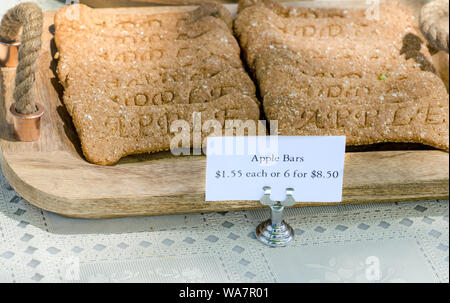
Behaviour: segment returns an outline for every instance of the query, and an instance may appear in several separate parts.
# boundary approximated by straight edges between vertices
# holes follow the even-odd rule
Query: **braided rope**
[[[4,16],[0,25],[0,38],[3,42],[10,43],[18,40],[21,28],[22,28],[21,39],[21,45],[19,49],[18,60],[18,64],[16,72],[14,96],[16,111],[22,114],[30,114],[36,112],[37,108],[34,99],[33,87],[35,80],[36,62],[38,58],[41,47],[41,37],[43,29],[43,14],[41,9],[34,3],[21,3],[8,11]]]
[[[419,22],[420,28],[422,32],[432,47],[438,50],[442,50],[449,53],[449,35],[448,28],[444,28],[444,27],[440,22],[442,18],[448,18],[449,14],[449,0],[436,0],[426,4],[422,9],[420,15]]]

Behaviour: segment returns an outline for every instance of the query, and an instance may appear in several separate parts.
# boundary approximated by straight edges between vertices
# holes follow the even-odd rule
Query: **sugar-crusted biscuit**
[[[240,120],[244,121],[251,120],[256,121],[259,117],[259,107],[250,97],[237,93],[232,93],[207,103],[183,104],[166,104],[158,106],[134,106],[126,108],[117,104],[110,104],[107,99],[97,100],[93,102],[84,102],[74,107],[73,121],[78,133],[87,160],[95,164],[108,165],[115,163],[122,157],[132,154],[168,150],[172,139],[176,135],[171,129],[173,121],[183,120],[189,123],[190,130],[193,130],[194,113],[199,113],[200,121],[217,120],[223,128],[226,120]],[[207,134],[202,130],[202,141]],[[191,144],[194,136],[190,136]]]
[[[242,68],[229,68],[208,76],[203,70],[183,69],[184,73],[165,69],[151,71],[147,73],[136,71],[119,71],[113,74],[103,70],[93,70],[83,73],[70,73],[70,84],[65,89],[65,93],[63,97],[65,105],[71,115],[75,105],[84,102],[87,96],[92,96],[96,99],[106,98],[111,102],[127,107],[134,106],[156,106],[166,104],[189,104],[210,102],[228,94],[237,93],[248,96],[257,103],[254,84]]]
[[[192,124],[194,112],[198,112],[202,121],[214,119],[220,122],[221,127],[225,128],[225,120],[259,120],[259,103],[256,97],[256,88],[244,68],[240,58],[240,48],[231,31],[232,15],[220,5],[208,4],[186,13],[168,13],[151,15],[103,14],[83,5],[69,6],[62,9],[55,16],[55,38],[59,59],[57,70],[59,79],[64,88],[63,100],[80,138],[84,155],[89,162],[108,166],[118,161],[121,157],[132,154],[168,150],[175,133],[170,130],[171,123],[179,119]]]
[[[279,135],[347,135],[347,145],[362,145],[384,142],[410,142],[427,144],[443,150],[449,150],[448,127],[448,94],[442,81],[435,73],[426,44],[417,32],[412,15],[404,6],[394,1],[387,1],[381,4],[379,20],[368,19],[365,15],[365,10],[295,8],[287,8],[272,0],[241,0],[238,15],[234,27],[247,62],[258,84],[265,114],[269,120],[278,120]]]

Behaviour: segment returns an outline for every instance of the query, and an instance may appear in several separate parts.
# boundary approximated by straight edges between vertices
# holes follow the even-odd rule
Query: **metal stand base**
[[[282,247],[286,245],[293,240],[294,236],[294,231],[291,226],[290,226],[283,220],[280,225],[272,225],[272,221],[273,220],[269,219],[259,224],[256,230],[256,236],[259,241],[267,245],[274,247]]]
[[[262,189],[264,190],[264,195],[261,199],[261,204],[269,206],[271,210],[271,218],[258,226],[256,230],[256,236],[259,241],[267,245],[274,247],[281,247],[286,245],[294,239],[294,231],[283,219],[284,206],[291,206],[295,204],[295,200],[293,196],[294,188],[286,188],[286,199],[280,203],[270,200],[271,188],[272,187],[266,186]]]

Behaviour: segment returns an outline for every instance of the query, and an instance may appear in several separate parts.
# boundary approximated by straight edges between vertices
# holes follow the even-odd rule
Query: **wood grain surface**
[[[42,120],[41,139],[31,143],[16,141],[12,126],[12,117],[8,109],[12,101],[15,69],[1,67],[0,78],[0,142],[2,150],[2,168],[5,176],[13,188],[29,202],[41,208],[70,217],[97,218],[240,210],[262,208],[258,201],[238,201],[204,202],[206,159],[202,156],[182,157],[173,157],[169,152],[125,157],[116,165],[109,167],[96,166],[85,161],[80,150],[80,144],[70,118],[62,102],[62,90],[55,73],[56,62],[53,58],[56,51],[53,39],[53,12],[47,12],[45,16],[43,46],[36,76],[36,88],[37,101],[45,105],[46,112]],[[434,150],[397,150],[390,151],[352,152],[346,154],[343,196],[343,203],[367,203],[448,198],[449,154]],[[134,8],[106,9],[101,11],[124,13],[152,13],[193,9],[189,7],[150,7],[146,8]],[[312,205],[307,203],[298,203],[294,206]]]

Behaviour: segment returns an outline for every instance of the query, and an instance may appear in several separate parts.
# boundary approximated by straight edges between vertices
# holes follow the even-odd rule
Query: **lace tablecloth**
[[[65,218],[39,209],[26,202],[14,191],[0,173],[0,282],[129,282],[133,281],[148,282],[342,282],[350,281],[370,282],[449,282],[449,200],[348,206],[312,207],[287,210],[286,219],[295,229],[296,237],[294,242],[286,248],[269,248],[259,243],[255,238],[254,230],[258,224],[269,217],[269,210],[98,220],[85,220]],[[47,0],[36,0],[45,9],[55,9],[64,5],[67,1]],[[3,0],[0,4],[0,16],[20,0]]]
[[[0,282],[64,282],[68,281],[111,282],[135,281],[154,282],[314,282],[322,281],[397,282],[449,282],[449,200],[346,206],[308,207],[287,210],[286,219],[295,229],[296,237],[292,244],[284,248],[270,248],[256,241],[254,231],[257,225],[270,216],[267,210],[96,220],[70,219],[38,209],[25,201],[13,190],[1,174],[0,179]]]

